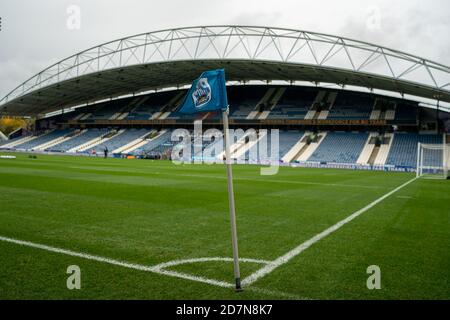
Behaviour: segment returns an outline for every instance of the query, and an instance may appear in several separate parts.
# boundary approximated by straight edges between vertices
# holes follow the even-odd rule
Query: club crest
[[[194,104],[195,108],[199,108],[211,101],[211,88],[208,82],[208,78],[200,78],[193,93],[192,92],[192,97]]]

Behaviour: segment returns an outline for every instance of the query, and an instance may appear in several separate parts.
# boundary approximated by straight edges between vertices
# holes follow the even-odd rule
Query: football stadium
[[[206,25],[148,32],[118,39],[78,52],[46,68],[20,84],[0,100],[1,116],[35,118],[33,126],[18,128],[0,141],[0,299],[241,299],[296,300],[349,299],[354,300],[426,299],[450,299],[450,180],[450,66],[400,50],[345,37],[288,28],[236,25]],[[203,100],[215,94],[201,73],[211,70],[225,70],[228,125],[233,133],[228,148],[224,136],[224,118],[220,110],[185,114],[179,108],[191,98],[191,83],[198,78]],[[233,174],[238,254],[230,233],[230,216],[228,164]],[[240,268],[241,290],[235,290],[236,261]]]

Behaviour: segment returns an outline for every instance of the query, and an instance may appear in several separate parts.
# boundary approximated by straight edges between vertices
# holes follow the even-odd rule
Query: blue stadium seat
[[[416,168],[417,164],[417,153],[418,143],[433,144],[442,144],[443,135],[430,135],[411,133],[396,133],[390,150],[386,164],[391,165],[399,166]],[[435,164],[442,165],[442,156],[439,156],[439,153],[436,153],[436,157]]]
[[[146,120],[150,119],[153,115],[158,112],[178,94],[178,92],[169,91],[167,92],[156,93],[149,96],[147,100],[145,100],[142,104],[135,108],[131,110],[125,119],[128,120]]]
[[[4,141],[0,141],[0,149],[1,147],[1,146],[12,143],[21,139],[25,137],[24,136],[20,136],[18,137]]]
[[[356,163],[364,147],[369,135],[368,133],[357,133],[335,132],[329,132],[322,142],[320,144],[318,148],[311,156],[308,161],[314,162],[351,164]]]
[[[39,146],[66,135],[75,130],[73,129],[63,129],[61,130],[55,130],[50,132],[50,133],[37,137],[37,138],[19,145],[15,147],[15,149],[19,149],[30,150],[34,148]]]
[[[137,149],[132,152],[133,155],[138,155],[147,154],[153,151],[159,147],[161,147],[158,149],[163,149],[162,145],[167,145],[171,144],[171,136],[172,132],[171,130],[167,130],[167,131],[157,138],[151,141]]]
[[[352,92],[353,93],[342,91],[338,93],[338,94],[335,102],[329,113],[327,119],[339,120],[346,119],[350,120],[369,119],[374,105],[374,98],[370,96],[365,95]]]
[[[271,154],[272,143],[271,134],[270,130],[268,130],[266,141],[267,150],[261,150],[262,143],[254,146],[248,150],[245,154],[244,158],[247,162],[251,156],[257,155],[257,160],[262,161],[281,160],[301,138],[304,134],[304,132],[294,131],[279,131],[279,147],[278,154],[273,158]]]
[[[66,152],[71,149],[81,145],[89,141],[99,137],[107,133],[109,129],[89,129],[80,135],[47,149],[47,151],[62,152]]]
[[[134,140],[138,139],[138,138],[143,136],[148,133],[150,133],[150,131],[146,129],[128,129],[107,141],[90,149],[84,152],[91,153],[94,149],[98,153],[103,151],[106,148],[111,152],[121,147],[126,145]]]
[[[318,91],[317,89],[289,87],[281,98],[278,103],[271,111],[267,119],[304,119],[306,115],[311,107],[317,95]]]
[[[103,103],[99,105],[88,119],[91,120],[106,120],[110,119],[113,115],[117,113],[127,105],[130,101],[130,99],[125,99],[127,100],[117,100]]]

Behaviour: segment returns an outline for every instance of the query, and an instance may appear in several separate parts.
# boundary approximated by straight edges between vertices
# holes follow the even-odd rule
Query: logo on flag
[[[227,94],[226,89],[225,73],[223,69],[220,69],[203,72],[199,78],[194,81],[183,102],[178,111],[179,113],[186,114],[193,114],[203,112],[219,111],[220,110],[225,111],[228,106]]]
[[[195,108],[200,108],[211,101],[211,88],[208,82],[208,78],[200,78],[193,93],[192,92],[192,97],[194,104]]]

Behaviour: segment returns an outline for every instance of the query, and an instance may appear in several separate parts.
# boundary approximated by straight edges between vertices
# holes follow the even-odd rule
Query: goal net
[[[450,144],[445,143],[441,144],[428,144],[418,143],[417,162],[417,177],[421,177],[424,176],[428,178],[440,178],[445,179],[449,178],[450,162]]]

